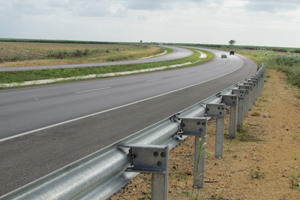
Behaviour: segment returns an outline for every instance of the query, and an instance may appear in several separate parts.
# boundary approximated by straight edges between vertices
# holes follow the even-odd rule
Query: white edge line
[[[242,59],[242,63],[239,68],[233,70],[225,74],[201,82],[188,86],[178,89],[165,93],[151,97],[137,101],[130,103],[126,104],[116,107],[102,111],[91,114],[77,118],[69,120],[59,123],[48,126],[30,131],[13,136],[1,139],[0,138],[0,142],[2,142],[16,138],[34,133],[40,131],[44,130],[58,126],[66,124],[72,122],[90,117],[108,112],[119,109],[125,107],[142,102],[149,100],[166,95],[182,90],[201,84],[207,82],[221,77],[229,74],[241,68],[244,63]]]

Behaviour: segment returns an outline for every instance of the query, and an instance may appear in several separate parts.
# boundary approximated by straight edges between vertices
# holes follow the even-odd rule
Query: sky
[[[159,42],[217,44],[228,44],[228,40],[235,40],[237,45],[257,45],[261,46],[300,47],[300,0],[0,0],[0,38],[54,39],[96,41],[129,42]]]

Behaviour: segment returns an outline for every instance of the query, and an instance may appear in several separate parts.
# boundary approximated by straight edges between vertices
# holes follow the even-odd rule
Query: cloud
[[[167,9],[165,1],[153,0],[154,1],[148,0],[137,1],[129,0],[126,7],[129,9],[134,10],[158,10]]]
[[[244,7],[246,10],[254,12],[261,11],[265,12],[274,13],[284,12],[297,10],[300,6],[300,2],[297,0],[281,1],[283,0],[273,0],[269,1],[265,0],[250,0],[252,1],[248,1],[248,2]]]
[[[171,0],[49,0],[0,0],[0,28],[4,27],[0,32],[0,37],[35,38],[62,39],[94,40],[101,41],[138,41],[142,39],[146,41],[187,42],[214,43],[227,44],[230,39],[236,39],[238,44],[277,45],[286,46],[291,44],[300,46],[299,40],[300,6],[300,0],[291,0],[287,1],[279,0]],[[289,38],[281,41],[277,38]]]

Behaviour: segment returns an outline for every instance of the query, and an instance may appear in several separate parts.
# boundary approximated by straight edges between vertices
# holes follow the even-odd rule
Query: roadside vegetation
[[[286,74],[288,78],[288,82],[292,85],[294,85],[300,87],[300,55],[296,53],[293,52],[295,51],[289,51],[285,53],[272,51],[270,50],[262,50],[264,49],[256,50],[252,50],[238,49],[230,48],[235,50],[235,52],[246,56],[254,61],[255,61],[260,67],[262,62],[266,62],[267,68],[271,69],[275,69],[282,72],[286,73]],[[231,50],[228,47],[227,50]]]
[[[164,47],[152,46],[145,44],[87,44],[65,43],[45,43],[23,42],[0,42],[0,63],[1,67],[14,67],[31,66],[54,65],[86,63],[106,62],[113,61],[130,60],[159,54],[165,51]]]

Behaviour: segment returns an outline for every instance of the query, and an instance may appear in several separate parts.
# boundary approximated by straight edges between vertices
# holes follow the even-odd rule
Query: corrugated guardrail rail
[[[0,199],[22,199],[26,200],[43,199],[104,199],[108,198],[120,189],[141,172],[152,173],[152,199],[167,199],[168,189],[168,174],[169,150],[175,147],[185,139],[188,135],[192,135],[196,137],[195,150],[195,165],[194,174],[201,178],[194,178],[194,185],[200,188],[204,188],[204,182],[205,156],[201,156],[205,152],[206,128],[208,118],[213,117],[217,117],[216,132],[216,140],[215,157],[223,157],[224,126],[226,105],[230,105],[230,122],[229,137],[235,137],[237,127],[243,126],[243,117],[248,117],[248,111],[252,109],[252,106],[258,98],[263,87],[266,74],[266,66],[264,62],[261,68],[252,76],[172,116],[148,127],[113,144],[68,165],[50,174],[11,192],[1,197]],[[197,159],[200,151],[200,161]]]

